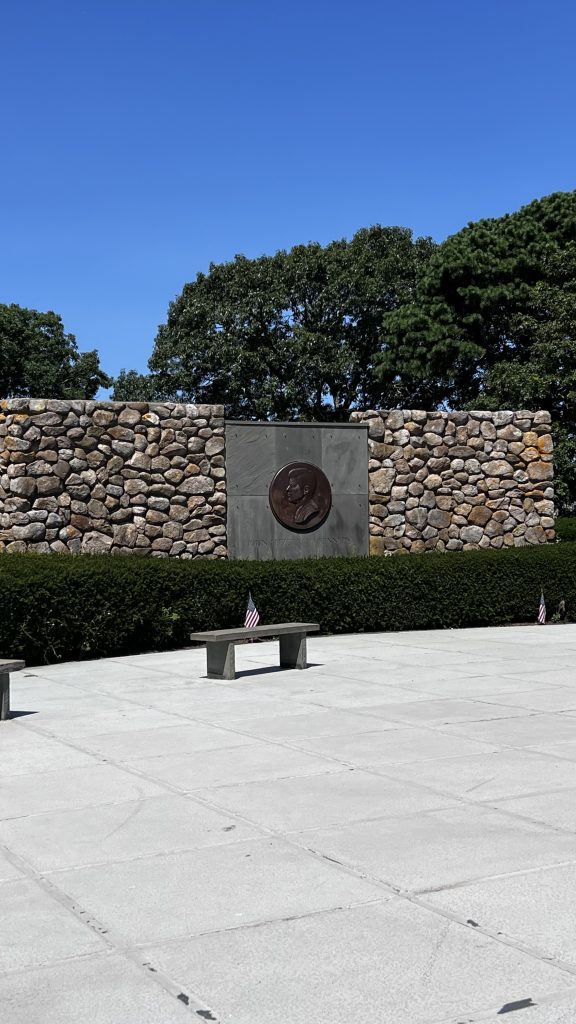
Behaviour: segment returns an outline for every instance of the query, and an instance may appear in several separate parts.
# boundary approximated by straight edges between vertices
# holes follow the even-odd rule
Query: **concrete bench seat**
[[[311,623],[282,623],[269,625],[261,625],[251,628],[225,629],[190,634],[190,641],[206,642],[207,656],[207,678],[233,680],[235,676],[235,658],[234,645],[238,642],[248,639],[278,636],[280,647],[280,667],[305,669],[307,665],[307,633],[319,632],[319,624]]]
[[[10,718],[10,672],[22,670],[25,666],[25,662],[20,660],[0,660],[0,721],[6,720]]]

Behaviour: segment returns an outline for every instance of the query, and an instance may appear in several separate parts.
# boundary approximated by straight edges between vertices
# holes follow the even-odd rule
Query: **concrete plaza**
[[[2,1024],[171,1024],[205,1020],[233,1024],[466,1024],[507,1019],[516,1024],[575,1024],[576,1011],[576,625],[311,638],[307,672],[276,670],[277,643],[246,645],[237,649],[238,679],[229,683],[207,681],[203,649],[28,669],[12,677],[13,720],[0,724],[0,1000]]]

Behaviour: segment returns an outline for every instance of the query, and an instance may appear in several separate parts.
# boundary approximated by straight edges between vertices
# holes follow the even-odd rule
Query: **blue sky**
[[[500,215],[546,193],[575,188],[576,158],[574,48],[576,9],[571,0],[403,0],[331,0],[97,0],[22,0],[4,5],[1,21],[2,157],[0,161],[0,301],[59,312],[81,349],[98,348],[104,368],[114,374],[123,366],[145,370],[158,325],[165,319],[168,303],[195,274],[240,252],[252,257],[313,239],[324,243],[375,223],[404,225],[440,240],[475,218]]]

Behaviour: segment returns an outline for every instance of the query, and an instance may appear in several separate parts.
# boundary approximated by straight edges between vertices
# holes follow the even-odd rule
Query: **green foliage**
[[[560,542],[576,542],[576,517],[559,517],[556,521],[555,525],[557,540]]]
[[[478,221],[446,240],[434,253],[423,272],[413,301],[385,316],[386,344],[376,371],[383,381],[395,373],[405,406],[446,406],[453,408],[544,408],[552,413],[556,444],[557,493],[561,506],[568,509],[576,499],[576,192],[552,194],[502,218]]]
[[[143,401],[154,402],[175,400],[175,397],[162,391],[159,379],[152,375],[141,374],[134,370],[128,370],[122,369],[113,382],[112,400],[122,402]]]
[[[551,614],[563,598],[569,620],[576,620],[576,543],[528,548],[389,558],[342,558],[284,562],[232,562],[138,559],[132,556],[0,555],[0,581],[3,596],[0,618],[0,656],[25,658],[28,664],[121,655],[189,646],[189,633],[195,631],[242,625],[249,589],[265,623],[284,621],[318,621],[324,633],[450,628],[535,621],[542,587]]]
[[[43,313],[15,305],[0,304],[0,397],[33,397],[67,399],[93,399],[100,387],[108,387],[112,380],[102,371],[96,350],[79,353],[74,335],[65,333],[61,317],[52,312]]]
[[[524,367],[532,360],[533,344],[553,345],[559,341],[568,344],[569,366],[574,360],[576,279],[576,192],[552,194],[500,219],[484,220],[471,224],[439,246],[422,274],[414,301],[386,317],[387,343],[380,365],[403,374],[408,370],[426,381],[438,400],[459,406],[490,390],[488,374],[503,363]],[[523,384],[511,404],[517,406],[521,394],[535,385]]]
[[[149,365],[153,375],[147,380],[130,370],[117,383],[114,397],[146,398],[146,388],[152,387],[158,397],[170,396],[188,401],[225,404],[226,416],[249,419],[347,419],[350,408],[394,404],[394,381],[376,382],[373,371],[373,358],[381,343],[382,316],[411,298],[419,275],[435,247],[431,239],[413,239],[409,229],[376,227],[359,231],[350,241],[340,240],[324,246],[314,243],[253,260],[240,255],[227,264],[211,264],[208,274],[198,274],[194,283],[186,284],[180,297],[170,305],[167,323],[160,327]]]

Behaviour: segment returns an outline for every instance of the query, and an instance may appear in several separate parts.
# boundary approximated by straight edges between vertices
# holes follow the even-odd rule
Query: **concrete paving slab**
[[[53,679],[61,684],[76,685],[89,689],[98,687],[101,682],[106,681],[113,682],[114,677],[118,683],[117,671],[119,662],[113,659],[101,659],[86,661],[67,662],[60,664],[35,666],[26,671],[24,678]],[[123,683],[132,677],[137,678],[143,675],[142,671],[131,665],[129,659],[122,659],[123,677]]]
[[[207,680],[203,648],[25,670],[12,678],[12,704],[24,714],[0,725],[0,891],[11,892],[8,942],[0,922],[2,1024],[169,1024],[203,1017],[224,1024],[347,1023],[353,1019],[399,1024],[455,1024],[502,1020],[505,1011],[535,1024],[572,1024],[576,1017],[576,929],[569,914],[576,875],[576,707],[573,687],[576,626],[534,627],[323,637],[310,639],[311,669],[279,671],[277,643],[245,645],[237,652],[242,675],[230,682]],[[447,901],[466,892],[489,923],[504,922],[504,936],[472,927]],[[561,951],[572,958],[567,964],[553,959]],[[531,880],[546,876],[548,889]]]
[[[301,697],[292,700],[286,697],[265,697],[260,695],[236,694],[218,692],[212,695],[210,699],[191,699],[190,694],[186,689],[159,694],[131,693],[131,700],[151,708],[159,708],[181,717],[217,724],[239,721],[260,716],[279,716],[312,713],[315,709],[312,704],[303,703]]]
[[[196,850],[61,872],[49,876],[58,887],[129,943],[149,943],[270,920],[389,898],[383,887],[356,877],[321,859],[309,857],[306,852],[273,837]]]
[[[555,829],[562,829],[567,831],[576,832],[576,788],[571,789],[567,788],[555,791],[498,800],[491,800],[490,805],[506,813],[520,816]]]
[[[398,724],[343,710],[324,709],[317,706],[305,714],[301,714],[245,719],[235,727],[255,738],[281,741],[313,736],[332,736],[374,731],[386,731],[396,729]]]
[[[434,697],[436,698],[409,702],[377,704],[370,708],[370,714],[382,718],[408,724],[423,724],[431,726],[470,721],[485,721],[498,718],[521,717],[531,712],[526,708],[508,707],[492,702],[487,698],[483,700],[471,698],[465,699]]]
[[[342,766],[329,759],[294,749],[264,742],[256,742],[248,746],[140,759],[131,762],[131,767],[152,779],[167,783],[185,792],[199,789],[274,779],[296,777],[345,770]]]
[[[18,695],[19,701],[29,701],[35,698],[41,698],[43,706],[45,701],[61,701],[63,705],[67,702],[79,697],[87,701],[88,694],[71,684],[64,681],[57,676],[47,677],[33,676],[19,673],[17,687],[13,686],[16,678],[12,677],[11,684],[14,693]]]
[[[321,706],[348,709],[352,711],[361,711],[381,704],[385,702],[393,704],[404,703],[413,703],[429,699],[437,699],[435,695],[422,690],[408,689],[400,685],[396,686],[367,684],[342,677],[334,677],[324,683],[330,688],[319,688],[309,694],[308,698],[313,704]]]
[[[512,674],[523,676],[528,679],[533,688],[537,685],[544,686],[573,686],[575,678],[574,665],[576,661],[576,650],[570,656],[568,663],[563,663],[561,668],[557,666],[556,653],[553,651],[551,660],[536,671],[532,663],[518,666],[518,671]]]
[[[526,691],[494,694],[490,697],[477,699],[490,702],[490,706],[507,707],[511,710],[518,709],[546,712],[552,712],[576,710],[576,694],[574,687],[564,686],[556,686],[540,689],[533,689]]]
[[[428,895],[426,900],[429,905],[440,908],[462,919],[472,918],[481,928],[515,942],[520,942],[546,955],[576,966],[576,930],[574,926],[574,908],[576,896],[576,863],[516,874],[503,878],[486,879],[480,882]]]
[[[128,801],[144,797],[164,795],[165,790],[154,783],[111,765],[101,763],[90,767],[60,769],[46,772],[16,775],[11,778],[0,778],[0,819],[20,818],[27,815]]]
[[[22,878],[22,872],[8,859],[4,853],[0,849],[0,882],[9,881]]]
[[[539,679],[543,685],[562,685],[567,681],[562,678],[545,680],[544,676],[551,675],[553,670],[558,672],[561,677],[563,672],[572,669],[573,663],[573,654],[566,652],[563,645],[560,653],[558,649],[561,643],[560,639],[557,645],[547,650],[540,647],[533,647],[527,646],[519,656],[514,658],[506,658],[500,650],[496,658],[493,650],[489,649],[476,674],[480,675],[521,676],[532,686]]]
[[[105,942],[90,930],[67,909],[43,891],[35,881],[26,878],[0,883],[1,932],[0,951],[0,976],[2,972],[42,965],[60,959],[83,956],[106,949]]]
[[[252,742],[249,737],[211,725],[190,722],[166,727],[150,728],[121,733],[104,733],[83,737],[83,746],[95,754],[107,757],[120,762],[129,761],[136,758],[158,756],[170,753],[214,749],[247,745]]]
[[[450,736],[431,730],[401,727],[393,730],[334,736],[294,738],[292,742],[309,751],[330,756],[350,765],[364,766],[394,765],[415,762],[426,762],[438,758],[458,758],[478,754],[487,754],[497,749],[494,745],[480,743],[466,738]],[[427,776],[425,767],[422,775]]]
[[[468,756],[415,764],[405,764],[400,768],[392,766],[387,772],[388,776],[423,785],[473,801],[487,802],[525,794],[540,793],[562,788],[571,789],[576,787],[576,763],[557,759],[530,751],[510,748],[499,752],[477,754],[471,751]]]
[[[0,778],[11,779],[16,775],[32,773],[41,773],[68,767],[76,767],[80,768],[97,764],[99,759],[91,755],[64,745],[51,737],[38,734],[29,729],[24,730],[22,723],[25,719],[15,718],[1,724],[0,743]]]
[[[242,822],[185,797],[173,795],[164,795],[74,810],[56,811],[0,822],[0,841],[40,872],[45,872],[92,864],[100,864],[175,851],[196,849],[256,837],[260,832]]]
[[[562,998],[558,996],[547,999],[540,999],[536,1005],[523,1008],[522,1018],[520,1018],[521,1024],[573,1024],[576,1019],[576,991],[572,995]],[[501,1024],[503,1017],[499,1014],[479,1019],[479,1024]]]
[[[549,743],[537,743],[533,745],[533,750],[537,752],[545,753],[549,755],[560,759],[574,761],[576,760],[576,738],[572,737],[558,741],[553,741]],[[567,716],[568,722],[570,720]]]
[[[453,1015],[456,1021],[470,1021],[475,1010],[508,1003],[529,993],[535,995],[574,987],[574,977],[522,953],[399,899],[382,904],[337,912],[197,938],[186,943],[153,948],[150,958],[172,975],[192,983],[202,978],[204,997],[219,1019],[237,1024],[277,1024],[282,1021],[298,1024],[346,1024],[352,1021],[422,1024]]]
[[[78,720],[88,717],[92,713],[103,714],[124,709],[133,706],[129,702],[113,695],[105,695],[101,693],[84,691],[77,687],[67,687],[65,694],[54,694],[53,689],[53,682],[49,680],[44,680],[41,688],[37,688],[33,694],[26,688],[18,687],[18,708],[14,708],[16,714],[26,711],[32,714],[41,714],[46,721],[50,717],[62,719],[74,718]]]
[[[227,811],[239,814],[262,826],[283,832],[287,832],[387,816],[407,815],[433,808],[447,807],[456,802],[453,798],[421,787],[412,786],[360,770],[348,770],[342,773],[307,776],[303,778],[258,782],[240,786],[201,790],[197,793]]]
[[[462,806],[395,818],[386,818],[327,829],[312,829],[292,837],[303,846],[364,872],[395,888],[411,891],[427,891],[484,877],[576,860],[576,837],[555,833],[543,827],[479,805],[475,807]]]
[[[191,1013],[184,1003],[158,985],[151,977],[121,956],[63,963],[42,969],[29,969],[20,973],[0,976],[0,1004],[4,1007],[5,1024],[78,1024],[85,1022],[92,1024],[190,1024]]]
[[[530,715],[469,723],[448,724],[442,727],[443,731],[458,735],[467,735],[474,739],[508,746],[521,747],[549,745],[576,739],[576,719],[570,717],[567,713],[549,714],[535,712]]]
[[[526,692],[531,691],[537,684],[540,688],[548,684],[541,682],[536,683],[521,674],[516,675],[503,673],[501,663],[496,668],[491,669],[484,665],[482,673],[476,674],[464,672],[436,679],[428,684],[427,689],[440,697],[449,697],[469,699],[480,698],[486,700],[499,693]]]
[[[200,690],[207,681],[183,673],[179,674],[172,671],[163,672],[158,669],[142,675],[135,673],[127,677],[122,683],[122,692],[128,699],[133,691],[149,690],[152,694],[160,689],[168,691],[185,689],[194,690]],[[121,665],[115,665],[108,677],[101,679],[96,683],[88,683],[84,686],[78,685],[74,688],[81,692],[97,693],[109,696],[115,696],[119,692],[118,679],[123,670]]]
[[[60,709],[50,709],[42,713],[42,721],[37,723],[52,735],[77,743],[82,743],[84,737],[103,735],[110,736],[117,734],[172,726],[181,724],[181,718],[160,710],[138,707],[132,704],[124,704],[116,709],[99,713],[94,710],[83,715],[77,713],[72,716],[60,713]]]
[[[317,670],[325,676],[329,674],[336,681],[340,679],[363,684],[419,689],[434,693],[433,683],[441,684],[445,679],[453,679],[457,681],[468,674],[477,676],[481,673],[477,663],[472,666],[460,665],[456,669],[446,665],[442,666],[440,656],[437,665],[422,665],[420,657],[414,665],[408,661],[400,663],[389,663],[385,653],[381,653],[379,658],[363,659],[359,657],[335,658],[332,663],[327,662]]]

